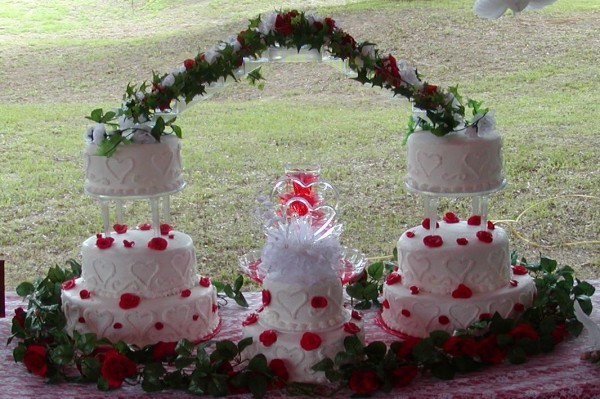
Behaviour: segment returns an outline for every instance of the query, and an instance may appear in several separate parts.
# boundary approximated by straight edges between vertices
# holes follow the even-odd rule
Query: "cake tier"
[[[179,138],[173,136],[163,136],[160,142],[151,144],[135,144],[119,145],[117,151],[109,157],[95,155],[97,151],[97,144],[88,144],[84,151],[84,162],[85,178],[84,189],[86,193],[97,196],[118,197],[129,197],[152,196],[175,192],[185,185],[182,173]]]
[[[283,331],[274,329],[269,325],[264,323],[264,313],[256,314],[251,314],[243,324],[242,334],[244,338],[252,337],[253,343],[244,350],[243,357],[249,359],[258,354],[263,354],[269,362],[274,359],[280,359],[284,361],[291,382],[322,383],[329,382],[323,372],[314,372],[311,367],[327,357],[334,359],[337,353],[343,350],[345,337],[355,333],[364,343],[364,332],[362,322],[355,312],[353,318],[348,310],[344,310],[342,322],[327,329],[306,331]]]
[[[262,323],[273,328],[290,331],[303,331],[329,328],[338,325],[344,321],[346,314],[343,305],[343,290],[340,278],[329,278],[311,285],[286,283],[274,281],[267,277],[263,283],[263,296],[264,310],[261,315]]]
[[[178,231],[170,231],[168,236],[161,236],[167,241],[167,247],[163,250],[150,249],[147,244],[154,236],[152,230],[128,230],[124,234],[110,233],[114,241],[109,248],[101,249],[96,245],[97,237],[93,236],[84,241],[82,248],[82,278],[87,289],[101,296],[112,298],[116,298],[125,293],[132,293],[145,298],[157,298],[179,293],[182,289],[191,288],[198,283],[195,278],[197,266],[193,242],[190,236]],[[135,244],[130,247],[125,246],[125,241]]]
[[[406,182],[408,187],[417,191],[437,193],[473,193],[493,191],[501,188],[504,182],[501,153],[501,138],[497,133],[493,132],[473,137],[466,135],[464,131],[451,133],[442,137],[438,137],[427,131],[419,131],[410,135],[407,142],[407,175]]]
[[[457,329],[464,329],[482,317],[492,316],[496,311],[504,318],[510,317],[515,318],[525,309],[531,306],[536,292],[534,280],[528,275],[514,275],[511,284],[507,281],[505,286],[493,292],[474,294],[469,298],[457,298],[447,295],[423,293],[413,294],[410,289],[401,284],[385,285],[383,294],[384,304],[381,315],[382,320],[387,327],[399,333],[415,337],[427,337],[432,331],[441,330],[451,333]]]
[[[183,338],[192,341],[207,339],[215,333],[220,324],[220,319],[218,315],[216,289],[211,285],[207,287],[196,286],[180,294],[162,298],[141,299],[138,305],[130,309],[120,308],[120,299],[103,297],[88,289],[81,278],[76,280],[73,288],[63,289],[61,297],[63,310],[67,320],[66,329],[69,333],[76,331],[82,334],[93,333],[114,342],[121,340],[129,344],[134,344],[140,347],[161,342],[176,342]],[[86,295],[80,292],[87,289],[91,294],[85,299]]]
[[[398,242],[399,272],[402,278],[402,284],[407,287],[413,286],[417,287],[422,291],[441,294],[449,294],[461,284],[465,285],[474,292],[488,292],[505,286],[511,274],[508,238],[506,233],[500,226],[493,229],[483,229],[487,238],[491,237],[491,242],[481,240],[476,236],[483,228],[479,225],[473,226],[464,221],[456,223],[447,223],[440,220],[438,228],[432,231],[420,226],[415,227],[402,234]],[[433,247],[426,245],[429,236],[441,237],[442,245],[438,247]]]

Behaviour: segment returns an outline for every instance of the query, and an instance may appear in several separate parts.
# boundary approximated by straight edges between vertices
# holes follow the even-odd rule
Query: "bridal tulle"
[[[527,9],[540,9],[555,2],[557,0],[476,0],[473,9],[476,15],[485,18],[492,19],[496,19],[502,16],[509,9],[515,14]]]

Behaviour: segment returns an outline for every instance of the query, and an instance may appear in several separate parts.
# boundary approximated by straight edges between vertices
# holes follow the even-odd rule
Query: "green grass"
[[[544,10],[489,22],[471,15],[472,0],[356,1],[350,2],[319,0],[310,3],[322,15],[332,14],[356,39],[376,41],[382,50],[409,60],[433,83],[458,84],[463,92],[493,108],[504,139],[505,169],[509,183],[507,189],[491,197],[490,215],[511,230],[512,247],[533,259],[539,251],[576,267],[582,278],[600,277],[599,222],[600,177],[598,170],[600,139],[596,121],[600,89],[597,41],[590,40],[600,34],[596,21],[600,15],[596,0],[559,1]],[[30,0],[18,2],[0,1],[0,68],[6,75],[0,98],[0,147],[3,156],[0,196],[0,251],[8,260],[8,286],[44,273],[49,266],[79,255],[81,241],[102,229],[98,203],[83,194],[82,133],[89,122],[83,118],[94,108],[116,106],[127,83],[149,79],[152,70],[167,71],[183,59],[245,27],[245,20],[271,8],[271,1],[125,1],[115,9],[115,2]],[[194,237],[201,271],[223,281],[233,279],[239,256],[262,245],[263,235],[253,215],[255,195],[268,190],[287,162],[321,163],[324,176],[340,190],[344,228],[343,243],[375,257],[389,254],[401,232],[421,221],[423,200],[403,189],[405,150],[401,143],[409,104],[344,78],[327,67],[316,65],[266,65],[264,70],[267,80],[264,92],[240,83],[184,111],[179,121],[184,130],[183,155],[188,187],[172,199],[174,226]],[[146,203],[128,203],[124,215],[131,225],[149,217]],[[439,209],[468,213],[468,201],[443,199]],[[517,224],[513,221],[528,208]]]

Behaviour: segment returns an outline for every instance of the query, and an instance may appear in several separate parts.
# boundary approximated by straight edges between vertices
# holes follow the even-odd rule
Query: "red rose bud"
[[[406,317],[410,317],[411,316],[411,312],[409,310],[405,309],[404,308],[401,312],[402,315]]]
[[[524,275],[528,274],[528,272],[527,268],[521,265],[515,265],[517,266],[512,266],[513,274],[518,275]]]
[[[446,223],[455,224],[453,223],[458,223],[460,220],[455,214],[451,212],[447,212],[443,217],[443,219]]]
[[[168,224],[161,224],[160,227],[160,231],[161,235],[168,235],[171,230],[172,232],[173,228]]]
[[[492,243],[493,241],[493,237],[491,233],[487,231],[478,231],[476,234],[477,238],[482,242],[487,243]]]
[[[135,244],[135,242],[133,241],[123,240],[123,243],[124,247],[128,248],[132,248]]]
[[[189,289],[185,289],[181,291],[181,297],[187,298],[188,297],[191,295],[191,290]]]
[[[472,357],[476,356],[477,352],[477,343],[473,337],[452,336],[444,342],[443,346],[443,350],[447,353],[453,356],[467,356]]]
[[[458,245],[463,246],[468,245],[468,240],[465,238],[458,238],[456,241]]]
[[[81,316],[81,317],[78,318],[78,322],[84,324],[85,322],[85,318]]]
[[[309,351],[319,348],[321,344],[321,340],[320,336],[314,333],[310,332],[305,332],[302,337],[300,343],[301,346],[304,350]]]
[[[79,294],[81,299],[89,299],[91,295],[89,291],[84,289],[85,290],[81,290]]]
[[[13,322],[14,323],[18,325],[22,328],[25,326],[26,316],[26,311],[21,307],[17,307],[14,312],[15,314],[12,320]]]
[[[113,227],[114,231],[118,234],[123,234],[127,232],[128,226],[124,224],[114,224]]]
[[[422,222],[422,227],[428,230],[429,230],[431,226],[430,219],[428,218],[424,218]],[[439,228],[439,224],[440,223],[436,222],[436,228]]]
[[[129,293],[125,293],[120,296],[119,306],[120,308],[125,310],[132,309],[138,306],[140,302],[140,297],[134,294]]]
[[[199,319],[199,315],[198,314],[194,314],[192,317],[193,322],[194,321],[197,321]]]
[[[213,304],[211,308],[212,313],[215,313],[218,309],[218,305],[214,304]]]
[[[362,320],[362,314],[356,310],[352,310],[351,313],[352,320],[353,319],[358,320]]]
[[[469,217],[467,221],[468,226],[469,225],[476,226],[481,224],[481,216],[477,215],[472,215],[474,216]]]
[[[175,347],[176,349],[177,342],[164,342],[160,341],[152,347],[152,356],[153,360],[157,361],[161,361],[166,358],[176,356]]]
[[[156,322],[154,326],[157,330],[162,330],[164,328],[164,324],[161,322]]]
[[[346,322],[348,323],[344,323],[344,331],[349,334],[356,334],[360,332],[360,327],[354,323],[350,322]]]
[[[153,237],[148,243],[148,248],[155,250],[162,251],[166,249],[168,245],[168,243],[164,238],[160,237]]]
[[[199,281],[199,285],[203,287],[209,287],[211,284],[210,278],[208,277],[201,277]]]
[[[254,324],[258,321],[258,317],[259,317],[257,313],[250,313],[252,314],[248,315],[246,319],[242,322],[242,326],[246,326]]]
[[[263,306],[267,306],[270,304],[271,300],[271,295],[269,291],[263,289],[261,295],[262,293],[262,302]]]
[[[62,289],[64,290],[68,290],[73,288],[76,286],[75,279],[76,278],[72,278],[72,279],[66,281],[62,283]]]
[[[404,387],[408,385],[416,378],[418,374],[418,370],[417,366],[413,365],[402,365],[392,370],[391,373],[392,386],[395,388],[400,388]]]
[[[31,373],[38,376],[45,376],[48,370],[48,366],[46,360],[46,349],[43,345],[35,344],[31,344],[26,347],[26,350],[23,358],[23,362],[27,370]]]
[[[405,233],[408,238],[412,238],[415,237],[415,233],[412,231],[408,231]]]
[[[124,326],[119,322],[115,322],[117,323],[114,323],[113,328],[116,329],[120,329]]]
[[[414,286],[410,286],[409,289],[412,295],[416,295],[419,294],[420,290],[420,288],[416,286],[412,285]]]
[[[452,297],[456,299],[466,299],[471,297],[472,295],[472,291],[470,288],[463,284],[459,284],[458,288],[453,291],[452,293]]]
[[[264,346],[268,347],[275,343],[277,340],[277,334],[275,330],[264,330],[259,336],[259,340]]]
[[[511,287],[515,287],[518,286],[518,281],[514,279],[511,279],[509,282],[509,284]]]
[[[316,296],[311,299],[311,306],[314,308],[326,308],[328,303],[326,298],[321,296]]]
[[[487,228],[490,230],[494,230],[495,228],[495,226],[493,222],[489,221],[487,223]]]
[[[490,320],[491,318],[492,317],[490,313],[483,313],[479,315],[479,320]]]
[[[145,223],[138,226],[138,229],[144,231],[150,230],[152,228],[151,224],[147,223]]]
[[[537,331],[533,327],[530,323],[521,323],[512,329],[508,334],[516,341],[523,339],[529,339],[535,341],[539,339],[539,335]]]
[[[428,247],[433,248],[441,247],[443,244],[443,240],[441,236],[437,235],[430,235],[425,237],[424,236],[423,241],[424,245]]]
[[[113,242],[114,242],[114,238],[110,237],[97,237],[96,244],[96,246],[100,249],[107,249],[111,247]]]
[[[442,316],[439,316],[438,321],[441,325],[446,325],[450,323],[450,321],[448,317],[444,315],[440,315]]]
[[[391,285],[401,282],[402,279],[400,274],[393,272],[386,276],[386,284]]]
[[[195,65],[196,63],[194,59],[186,59],[183,63],[184,66],[186,70],[192,69]]]
[[[282,382],[288,381],[289,377],[289,376],[285,363],[282,359],[279,359],[275,358],[277,359],[273,359],[269,362],[268,366],[276,377]]]

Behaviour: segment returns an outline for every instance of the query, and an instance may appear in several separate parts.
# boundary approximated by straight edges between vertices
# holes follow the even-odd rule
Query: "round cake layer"
[[[140,347],[161,342],[176,342],[183,338],[193,341],[209,338],[219,326],[220,320],[218,315],[216,289],[211,285],[207,287],[196,286],[185,292],[164,298],[142,299],[137,306],[127,310],[120,306],[120,299],[102,297],[93,292],[89,291],[82,279],[75,280],[75,286],[70,289],[63,289],[61,297],[63,310],[67,320],[66,329],[70,334],[73,330],[82,333],[94,333],[99,337],[107,338],[112,342],[123,341]],[[82,290],[88,290],[91,295],[85,300],[86,294],[82,295]]]
[[[252,325],[244,321],[245,326],[241,329],[243,338],[252,337],[253,343],[244,350],[243,357],[249,359],[258,354],[264,354],[268,361],[275,359],[282,359],[288,371],[289,381],[311,383],[327,383],[328,380],[323,372],[316,372],[311,368],[326,357],[334,359],[337,353],[344,350],[344,340],[346,336],[355,333],[364,343],[364,331],[362,321],[351,317],[349,310],[344,310],[344,317],[342,322],[332,327],[322,330],[311,330],[309,334],[315,334],[308,339],[305,335],[305,331],[284,331],[273,329],[270,325],[263,322],[264,313],[250,315],[257,317]],[[317,335],[318,346],[313,349],[302,345],[303,340],[310,343],[315,344],[314,335]]]
[[[451,333],[457,329],[464,329],[482,317],[492,316],[496,311],[504,318],[510,317],[515,318],[526,308],[531,307],[536,292],[534,280],[528,275],[514,275],[512,284],[507,281],[504,287],[492,292],[474,294],[469,298],[457,298],[447,295],[423,293],[413,294],[410,289],[400,284],[388,285],[384,287],[383,297],[385,305],[382,309],[381,318],[387,327],[400,333],[416,337],[428,337],[431,331],[442,330]]]
[[[179,139],[175,136],[163,136],[160,142],[149,144],[142,144],[136,143],[119,145],[115,153],[110,156],[96,156],[97,144],[88,144],[84,151],[84,164],[85,176],[84,189],[86,193],[97,196],[118,197],[132,197],[160,195],[173,192],[183,188],[185,183],[183,178],[182,171]]]
[[[265,304],[261,317],[263,323],[277,329],[291,331],[300,331],[329,328],[338,325],[344,321],[346,313],[343,307],[343,290],[340,278],[329,278],[311,285],[286,283],[274,281],[267,277],[263,283],[263,298],[270,298]]]
[[[171,231],[168,236],[160,236],[166,240],[167,246],[164,250],[149,249],[147,243],[154,237],[152,230],[127,230],[125,234],[110,233],[114,241],[109,248],[101,249],[96,245],[97,237],[93,236],[84,241],[82,248],[82,278],[87,289],[99,295],[112,298],[116,298],[125,293],[132,293],[145,298],[154,298],[163,297],[177,293],[184,289],[192,287],[198,283],[195,278],[197,267],[195,253],[191,237],[181,232]],[[134,246],[127,247],[126,242]]]
[[[451,133],[442,137],[438,137],[427,131],[419,131],[410,135],[407,142],[407,174],[406,183],[409,188],[419,191],[437,193],[472,193],[492,191],[501,188],[504,183],[501,152],[502,141],[500,136],[495,132],[473,137],[466,135],[464,131]]]
[[[476,236],[482,229],[480,225],[472,226],[463,221],[456,223],[447,223],[440,220],[438,229],[432,230],[425,229],[422,225],[415,227],[402,234],[397,244],[399,264],[399,272],[402,278],[402,284],[407,287],[416,286],[422,291],[441,294],[450,294],[462,283],[474,292],[487,292],[503,287],[510,278],[510,257],[507,233],[501,228],[496,226],[493,230],[483,229],[487,238],[491,238],[491,242],[483,241]],[[437,247],[426,245],[428,236],[441,237],[442,245]]]

